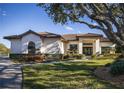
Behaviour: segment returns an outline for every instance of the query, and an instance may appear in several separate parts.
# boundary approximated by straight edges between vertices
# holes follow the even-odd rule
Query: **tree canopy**
[[[54,3],[52,4],[38,4],[38,6],[42,7],[53,21],[54,23],[58,23],[65,24],[69,22],[79,23],[84,24],[91,28],[92,29],[98,29],[104,32],[107,37],[114,43],[115,43],[120,46],[121,46],[121,49],[124,50],[124,4],[104,4],[106,3],[100,4],[96,4],[92,3],[88,4],[75,3],[61,4]],[[86,20],[86,18],[88,19],[90,20]]]
[[[0,43],[0,54],[8,54],[10,50],[4,45],[5,44]]]

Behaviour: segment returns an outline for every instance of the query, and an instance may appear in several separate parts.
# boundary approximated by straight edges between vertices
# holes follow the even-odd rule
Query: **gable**
[[[41,41],[41,37],[37,35],[32,33],[27,33],[29,34],[24,35],[21,40],[23,41],[21,42],[25,41],[26,42],[31,41],[36,42]]]
[[[40,32],[38,33],[31,30],[28,31],[23,33],[19,35],[17,35],[5,36],[4,39],[9,39],[7,40],[14,39],[20,39],[29,34],[33,34],[38,36],[41,37],[43,37],[54,38],[59,37],[60,39],[61,35],[48,32]]]

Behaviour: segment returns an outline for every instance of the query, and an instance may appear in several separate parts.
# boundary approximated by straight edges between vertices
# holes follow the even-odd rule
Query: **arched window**
[[[35,54],[35,49],[36,51],[35,47],[35,43],[31,41],[28,43],[28,53],[31,54]]]

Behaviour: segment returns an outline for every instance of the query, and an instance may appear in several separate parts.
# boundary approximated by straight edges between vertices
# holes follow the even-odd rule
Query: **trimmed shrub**
[[[111,66],[111,63],[107,63],[106,65],[105,63],[105,67],[107,67]]]
[[[72,56],[76,59],[82,59],[84,56],[85,55],[79,54],[75,54]]]
[[[14,60],[21,61],[34,61],[38,62],[47,61],[60,60],[62,59],[62,54],[33,54],[35,55],[27,54],[10,54],[10,56],[9,57]]]
[[[22,54],[10,54],[10,58],[14,60],[23,61],[33,61],[42,62],[44,58],[44,56],[42,55],[36,55]]]
[[[42,55],[36,55],[35,57],[34,55],[34,60],[37,62],[43,62],[44,58],[44,56]]]
[[[11,59],[20,61],[24,61],[25,59],[26,54],[10,54],[9,57]]]
[[[95,58],[96,59],[100,60],[105,59],[114,59],[118,58],[120,54],[108,54],[106,55],[100,55]]]
[[[110,69],[110,73],[113,75],[120,75],[124,74],[124,61],[117,61],[119,62],[115,62],[111,65]]]
[[[69,54],[64,54],[63,57],[63,59],[69,59]]]
[[[94,54],[90,57],[94,59],[98,56],[95,54]]]
[[[63,57],[63,59],[82,59],[84,56],[85,55],[79,54],[64,54]]]
[[[46,61],[50,61],[51,59],[51,61],[54,60],[61,60],[62,58],[62,54],[44,54],[45,58]]]

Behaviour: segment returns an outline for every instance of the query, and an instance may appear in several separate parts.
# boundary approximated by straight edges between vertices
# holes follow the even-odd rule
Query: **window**
[[[70,44],[70,50],[77,50],[78,49],[78,45],[76,44]]]
[[[93,47],[83,47],[83,54],[88,55],[92,55],[93,53]]]
[[[101,50],[102,54],[109,53],[110,53],[110,47],[101,47]]]
[[[31,41],[30,41],[28,45],[28,53],[31,54],[35,54],[35,43]]]
[[[83,45],[93,45],[93,43],[83,43]]]

